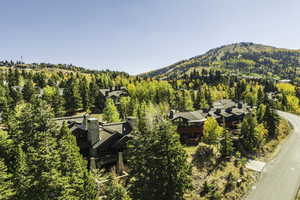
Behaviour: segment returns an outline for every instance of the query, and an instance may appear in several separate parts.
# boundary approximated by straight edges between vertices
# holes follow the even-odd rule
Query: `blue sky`
[[[189,58],[203,53],[210,49],[221,45],[239,42],[253,42],[287,48],[300,49],[300,0],[294,0],[147,0],[53,0],[49,1],[33,0],[2,0],[0,6],[0,59],[19,60],[22,55],[25,62],[44,62],[73,64],[92,69],[107,69],[124,71],[135,74],[163,67],[183,59]]]

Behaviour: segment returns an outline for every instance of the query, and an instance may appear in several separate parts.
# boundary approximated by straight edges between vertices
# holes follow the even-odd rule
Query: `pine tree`
[[[22,91],[23,97],[25,101],[30,102],[35,92],[34,85],[33,87],[33,82],[30,80],[26,82],[24,86]]]
[[[108,122],[119,122],[120,120],[119,114],[117,109],[115,105],[113,100],[109,98],[109,99],[106,100],[106,102],[103,114],[103,119]]]
[[[6,165],[5,164],[3,159],[0,159],[0,200],[12,200],[16,198],[14,198],[15,192],[13,185],[12,179],[12,175],[8,173],[8,170]]]
[[[35,73],[33,77],[33,81],[35,82],[38,87],[43,88],[46,86],[47,82],[47,78],[45,72],[38,72],[36,73]]]
[[[18,71],[19,70],[14,70],[14,71],[10,68],[8,72],[8,79],[9,85],[10,87],[14,86],[18,86],[20,82],[20,75]]]
[[[100,99],[99,96],[99,88],[96,84],[94,77],[90,82],[89,87],[89,101],[90,107],[96,108],[95,107],[99,109],[100,107],[98,106],[98,102],[96,102]]]
[[[245,80],[244,79],[240,81],[239,81],[235,87],[235,99],[237,100],[241,100],[243,96],[243,94],[247,87],[247,84]]]
[[[175,132],[175,128],[169,122],[164,121],[156,123],[155,129],[150,131],[146,129],[136,132],[134,137],[129,146],[130,157],[129,161],[130,173],[130,190],[133,199],[142,200],[164,199],[175,200],[183,199],[184,194],[191,186],[191,181],[190,177],[191,173],[191,168],[187,161],[187,156],[185,151],[179,141],[179,137]]]
[[[29,168],[27,164],[27,159],[25,154],[20,144],[17,146],[15,154],[16,154],[14,168],[14,174],[13,172],[14,178],[14,183],[16,190],[16,198],[19,199],[27,199],[29,198],[28,191],[31,186],[32,186],[31,183],[33,177],[29,174]]]
[[[211,93],[208,87],[206,87],[204,92],[205,98],[206,101],[208,105],[212,105],[213,102]]]
[[[74,114],[78,109],[82,107],[82,100],[80,94],[78,81],[73,79],[72,77],[69,81],[68,79],[68,85],[64,90],[65,107],[68,113],[70,114]]]
[[[64,116],[66,111],[65,112],[64,105],[64,98],[60,95],[59,90],[59,88],[57,87],[55,87],[55,91],[53,96],[52,97],[51,105],[53,109],[53,111],[56,117],[59,117]]]
[[[87,79],[84,77],[80,82],[79,86],[80,90],[80,94],[81,96],[83,109],[86,111],[89,109],[90,105],[89,99],[90,101],[89,95],[89,91]]]
[[[267,128],[270,140],[271,139],[273,139],[277,137],[277,133],[278,133],[277,129],[279,122],[279,117],[275,110],[268,105],[266,108],[265,113],[263,117],[263,120],[266,128]]]
[[[12,97],[12,101],[10,106],[13,107],[17,105],[23,98],[22,93],[19,89],[10,88],[10,93],[9,91],[10,95],[11,99]]]
[[[0,86],[0,113],[1,113],[0,115],[2,119],[1,123],[7,124],[6,123],[8,119],[10,110],[9,106],[9,102],[11,101],[8,88],[4,86]]]
[[[231,156],[234,152],[233,141],[231,136],[229,132],[229,131],[226,130],[224,134],[224,138],[221,141],[221,150],[220,150],[223,157]]]
[[[14,69],[13,78],[13,85],[17,86],[21,83],[20,82],[21,75],[18,69],[16,69],[15,71]]]
[[[257,110],[257,115],[256,113],[258,123],[262,123],[263,120],[265,115],[266,109],[266,105],[262,104],[260,104]]]
[[[249,152],[255,152],[256,150],[256,143],[255,132],[255,128],[257,124],[256,120],[250,113],[249,115],[245,116],[242,122],[241,127],[241,139],[240,139],[245,149]]]
[[[264,98],[265,100],[263,89],[262,91],[262,87],[259,87],[257,94],[257,106],[262,105],[260,104],[264,103]]]
[[[288,108],[288,103],[287,96],[284,92],[282,95],[282,103],[281,101],[282,108],[283,110],[287,110]]]
[[[131,199],[127,191],[123,186],[123,185],[118,182],[111,174],[108,179],[109,179],[109,181],[105,183],[104,187],[103,196],[102,200],[131,200]]]
[[[7,132],[5,131],[0,130],[0,158],[5,159],[3,160],[8,161],[13,160],[12,152],[13,146],[13,141],[9,136]]]
[[[60,182],[64,179],[57,170],[61,161],[59,157],[59,152],[57,148],[57,138],[59,134],[57,126],[52,119],[53,115],[49,107],[43,101],[37,101],[37,104],[23,104],[16,106],[15,115],[11,117],[9,125],[9,133],[17,144],[22,144],[22,148],[26,156],[26,160],[30,173],[25,179],[30,181],[27,185],[25,193],[28,199],[54,199],[59,197],[61,193],[63,184],[59,185],[55,182]],[[19,165],[22,166],[24,162],[21,162],[23,155],[19,153],[20,161]]]
[[[43,96],[42,98],[49,104],[50,104],[53,109],[55,116],[58,117],[63,116],[65,113],[64,106],[63,108],[64,102],[64,100],[62,96],[61,96],[59,92],[59,88],[55,86],[47,86],[43,89],[44,91]]]
[[[87,200],[96,200],[97,194],[97,190],[99,190],[99,189],[95,183],[95,182],[90,172],[89,171],[85,171],[84,174],[84,190],[85,192],[83,194],[82,199]]]
[[[62,160],[61,165],[59,168],[62,174],[62,176],[66,177],[66,183],[64,187],[64,195],[65,199],[84,199],[83,197],[90,194],[86,194],[85,187],[85,173],[87,173],[87,163],[83,159],[79,152],[79,149],[76,143],[76,139],[71,133],[65,122],[60,130],[59,141],[59,148],[61,160]],[[93,194],[97,191],[92,191]]]
[[[197,109],[201,109],[208,108],[209,106],[205,98],[205,95],[203,91],[202,90],[201,88],[197,93],[195,105],[196,110]]]
[[[297,96],[300,100],[300,87],[299,86],[295,88],[295,92],[296,98]]]
[[[243,120],[241,127],[241,135],[240,140],[243,145],[243,146],[247,152],[252,153],[256,153],[261,147],[265,140],[266,136],[268,132],[264,127],[263,124],[257,124],[256,116],[252,114],[248,114]]]

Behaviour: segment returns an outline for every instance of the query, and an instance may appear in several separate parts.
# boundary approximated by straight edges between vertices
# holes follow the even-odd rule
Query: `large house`
[[[104,99],[103,106],[105,102],[108,98],[109,98],[113,99],[115,103],[115,104],[119,104],[119,101],[120,97],[124,96],[128,96],[128,90],[124,87],[118,86],[114,86],[116,87],[112,87],[105,89],[100,89],[100,93],[102,97],[103,101]]]
[[[182,142],[187,143],[198,143],[199,138],[202,134],[204,121],[206,120],[205,114],[201,111],[203,110],[197,110],[199,111],[189,112],[183,112],[175,113],[175,111],[171,111],[170,117],[173,122],[177,125],[177,132],[180,134]]]
[[[76,138],[80,151],[84,158],[88,160],[90,168],[101,168],[105,166],[109,166],[117,164],[117,169],[118,173],[122,173],[123,169],[123,151],[126,146],[127,141],[130,140],[131,136],[130,134],[132,130],[135,125],[135,118],[128,118],[126,122],[112,123],[103,123],[99,122],[97,118],[91,118],[86,115],[82,117],[69,118],[68,122],[69,127],[73,134]],[[59,118],[59,120],[67,120],[68,118]]]
[[[237,128],[237,126],[242,120],[245,115],[251,111],[251,107],[244,103],[240,102],[235,102],[229,99],[224,99],[213,103],[209,109],[204,109],[191,112],[181,112],[171,111],[170,115],[170,119],[177,125],[177,132],[180,134],[182,142],[189,144],[197,144],[202,136],[204,123],[208,117],[212,117],[216,119],[219,123],[219,124],[228,128],[233,129]]]

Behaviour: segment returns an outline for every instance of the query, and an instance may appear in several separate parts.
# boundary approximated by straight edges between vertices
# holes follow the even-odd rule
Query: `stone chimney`
[[[94,157],[90,157],[90,170],[95,170],[97,168],[96,161]]]
[[[93,145],[99,141],[100,140],[100,136],[99,125],[98,119],[94,118],[88,118],[87,121],[88,138],[89,143],[92,145]]]
[[[127,121],[131,127],[133,129],[137,127],[137,122],[138,124],[137,119],[136,117],[129,117],[131,116],[127,117],[126,121],[127,119]]]
[[[173,119],[175,114],[175,111],[173,110],[171,110],[169,114],[169,119]]]
[[[238,104],[238,108],[240,109],[243,108],[243,105],[240,101]]]
[[[230,108],[226,108],[226,112],[230,112],[228,113],[232,112],[232,107],[228,107]]]
[[[203,112],[206,113],[208,113],[210,109],[208,108],[203,108]]]
[[[87,130],[88,120],[89,117],[88,114],[85,114],[83,118],[83,120],[82,124],[85,130]]]

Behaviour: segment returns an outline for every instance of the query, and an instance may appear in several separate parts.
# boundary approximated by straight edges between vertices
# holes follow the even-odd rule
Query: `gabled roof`
[[[235,115],[239,116],[245,114],[246,112],[246,110],[237,108],[233,108],[231,112]]]
[[[206,120],[206,119],[202,111],[200,110],[196,111],[190,112],[184,112],[176,113],[173,118],[172,120],[179,119],[177,118],[182,118],[188,120],[190,122],[201,122]]]
[[[209,110],[208,116],[212,117],[216,119],[220,118],[221,116],[216,114],[215,110],[211,110],[210,112]]]
[[[219,114],[220,116],[221,114],[221,116],[226,118],[227,117],[231,117],[233,114],[222,110]]]
[[[223,99],[218,101],[217,101],[212,104],[214,108],[223,109],[232,108],[236,106],[236,103],[230,99]]]
[[[103,148],[104,146],[108,146],[118,141],[122,136],[123,135],[117,132],[113,132],[100,128],[100,140],[93,145],[92,148],[95,149],[101,147]]]
[[[121,147],[131,138],[129,134],[132,130],[132,126],[129,122],[125,121],[124,122],[112,123],[99,123],[99,140],[93,144],[89,144],[91,148],[100,150],[101,151],[105,151],[107,150]],[[84,117],[83,116],[79,116],[77,117],[69,117],[57,118],[57,120],[61,121],[68,120],[69,126],[72,132],[77,131],[81,134],[86,136],[87,138],[88,132],[87,128],[83,125],[83,122],[77,122],[79,121],[83,121]]]
[[[110,88],[108,89],[100,89],[100,93],[104,96],[109,98],[112,97],[119,97],[123,95],[127,95],[128,93],[125,87],[123,87],[117,88],[115,87],[111,89]]]

